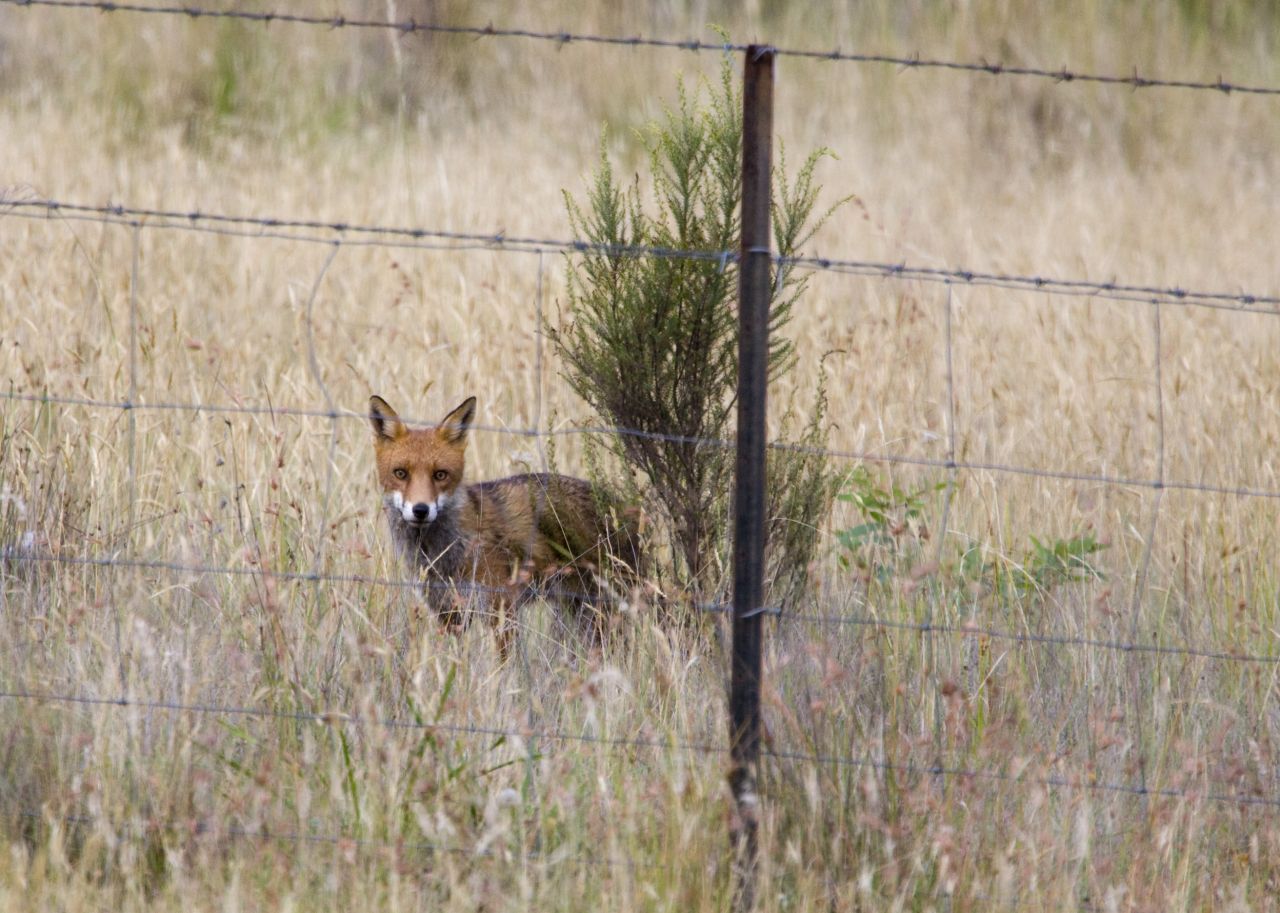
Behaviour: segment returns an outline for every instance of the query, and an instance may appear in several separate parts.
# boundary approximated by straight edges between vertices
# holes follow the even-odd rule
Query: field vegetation
[[[593,469],[579,429],[591,419],[544,335],[569,301],[566,257],[439,239],[394,248],[309,230],[320,242],[174,226],[111,224],[6,204],[0,213],[0,910],[727,910],[731,898],[725,648],[716,631],[665,626],[652,603],[630,600],[602,652],[573,639],[542,606],[526,614],[514,661],[502,666],[482,625],[452,636],[421,615],[397,568],[378,507],[364,403],[377,392],[414,420],[433,421],[473,393],[481,404],[468,465],[474,479],[549,466],[584,476]],[[771,390],[803,426],[825,371],[829,444],[842,495],[820,528],[805,595],[767,625],[760,910],[1276,910],[1280,889],[1280,462],[1280,319],[1272,302],[1238,310],[814,271],[787,325],[797,363]],[[21,6],[0,4],[0,192],[6,202],[41,200],[564,240],[574,232],[563,194],[584,199],[603,149],[621,186],[649,186],[644,129],[677,105],[677,84],[716,86],[721,53]],[[820,146],[818,211],[847,197],[803,252],[838,259],[1280,296],[1280,100],[1270,95],[1146,88],[783,57],[777,65],[776,133],[795,163]],[[1280,9],[1271,1],[1044,5],[1024,0],[834,4],[675,2],[597,5],[385,1],[325,4],[327,14],[552,31],[767,42],[777,45],[1280,87]],[[263,0],[239,7],[315,13],[300,0]]]

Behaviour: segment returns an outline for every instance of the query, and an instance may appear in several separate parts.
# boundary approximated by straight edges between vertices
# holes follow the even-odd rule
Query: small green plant
[[[1059,539],[1046,543],[1034,536],[1030,537],[1032,545],[1023,562],[1023,573],[1017,580],[1023,590],[1047,591],[1059,585],[1096,579],[1103,579],[1103,574],[1091,560],[1091,556],[1105,549],[1105,545],[1097,541],[1093,532],[1067,539]]]
[[[851,527],[835,531],[835,538],[845,551],[838,557],[843,567],[856,567],[863,572],[881,578],[890,575],[902,565],[919,559],[920,545],[929,535],[925,518],[928,496],[946,490],[947,482],[932,483],[916,489],[905,489],[893,482],[886,488],[866,467],[859,467],[846,479],[838,500],[853,505],[863,522]]]
[[[1093,557],[1107,548],[1091,531],[1076,536],[1043,541],[1034,535],[1030,536],[1031,546],[1019,556],[991,556],[981,543],[972,543],[962,551],[955,568],[957,576],[963,581],[984,586],[1003,604],[1019,598],[1041,596],[1061,586],[1105,579],[1105,575]]]
[[[658,506],[656,519],[672,543],[670,567],[677,588],[704,602],[722,597],[728,553],[727,531],[734,450],[721,444],[734,436],[738,335],[736,308],[738,264],[728,253],[740,247],[741,156],[742,134],[741,97],[727,61],[708,105],[679,85],[678,106],[645,133],[654,205],[648,206],[637,184],[627,189],[617,182],[604,149],[584,206],[565,195],[573,230],[591,247],[569,260],[567,313],[547,331],[570,384],[607,425],[626,430],[605,445],[620,464],[631,467],[631,496]],[[809,563],[837,487],[826,457],[825,394],[820,380],[816,405],[801,413],[787,408],[786,417],[804,416],[799,448],[772,450],[769,461],[770,599],[784,599],[795,591]],[[809,155],[793,181],[779,180],[772,209],[775,248],[782,257],[794,257],[830,212],[814,216],[818,192],[813,173],[824,151]],[[794,368],[797,359],[792,343],[783,333],[809,277],[779,266],[771,288],[769,374],[772,381]],[[694,256],[653,255],[636,248],[700,252]]]
[[[996,553],[981,541],[972,541],[963,548],[949,575],[953,583],[946,600],[956,612],[980,629],[979,613],[1005,617],[1004,626],[1016,619],[1017,627],[1041,633],[1054,624],[1052,605],[1057,597],[1064,595],[1055,591],[1104,577],[1091,557],[1106,548],[1091,531],[1076,536],[1043,541],[1030,535],[1031,547],[1023,553],[1021,559]],[[977,632],[965,635],[963,650],[967,694],[977,696],[985,680],[994,670],[990,638]],[[969,724],[976,745],[991,721],[989,699],[970,701],[972,713]]]
[[[895,483],[884,483],[862,466],[845,478],[838,500],[853,506],[862,522],[834,532],[842,551],[838,558],[842,566],[883,582],[899,572],[908,571],[924,559],[923,544],[931,537],[926,518],[930,496],[946,490],[948,482],[929,483],[916,488],[904,488]],[[1030,536],[1031,547],[1018,557],[990,557],[981,543],[972,543],[962,550],[953,568],[959,580],[983,584],[1004,600],[1019,595],[1042,594],[1061,586],[1105,577],[1092,557],[1107,547],[1090,531],[1070,538],[1044,539]]]

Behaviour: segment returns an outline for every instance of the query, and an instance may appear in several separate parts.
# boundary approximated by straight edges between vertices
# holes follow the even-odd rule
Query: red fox
[[[393,540],[403,561],[420,577],[426,600],[445,624],[465,624],[468,601],[482,610],[494,627],[499,653],[504,660],[508,657],[515,615],[526,602],[541,595],[581,616],[590,611],[597,637],[602,631],[603,571],[616,571],[620,580],[633,579],[639,568],[638,530],[633,520],[605,507],[608,500],[588,481],[557,474],[524,474],[470,485],[464,484],[464,459],[468,434],[476,409],[476,397],[469,397],[434,427],[410,430],[381,396],[371,396],[369,414],[373,431],[376,467]]]

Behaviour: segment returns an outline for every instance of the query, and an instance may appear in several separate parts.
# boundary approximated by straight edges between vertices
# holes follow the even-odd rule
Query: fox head
[[[374,435],[374,450],[378,477],[387,507],[397,512],[402,520],[414,526],[421,526],[436,521],[458,491],[463,475],[467,436],[476,408],[476,397],[470,397],[452,411],[436,427],[410,430],[399,418],[396,412],[380,396],[370,397],[369,415]]]

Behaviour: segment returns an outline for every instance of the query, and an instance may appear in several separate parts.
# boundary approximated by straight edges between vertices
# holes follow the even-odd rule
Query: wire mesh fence
[[[936,455],[831,447],[823,454],[850,466],[885,464],[942,478],[936,521],[907,566],[878,578],[892,557],[849,571],[843,597],[789,612],[763,606],[780,676],[774,729],[765,733],[764,758],[780,767],[846,768],[937,783],[942,791],[986,784],[1267,810],[1280,806],[1280,768],[1264,750],[1248,761],[1183,772],[1161,755],[1169,749],[1149,731],[1171,678],[1194,686],[1208,676],[1268,675],[1280,662],[1275,632],[1242,623],[1191,620],[1151,631],[1152,612],[1169,610],[1171,587],[1153,597],[1154,558],[1170,496],[1228,498],[1259,505],[1264,525],[1280,490],[1257,481],[1208,481],[1172,473],[1169,452],[1179,444],[1168,423],[1166,364],[1177,358],[1166,327],[1169,313],[1224,312],[1225,320],[1280,317],[1280,297],[1265,290],[1230,291],[833,258],[792,257],[773,259],[773,270],[804,269],[838,282],[857,280],[939,289],[942,420]],[[333,569],[352,563],[335,557],[336,494],[361,459],[343,457],[344,428],[363,426],[370,416],[335,396],[318,343],[315,305],[324,285],[342,273],[344,253],[361,248],[458,257],[478,253],[536,259],[536,293],[521,317],[533,324],[535,406],[529,426],[477,423],[474,432],[529,441],[535,446],[588,436],[637,435],[721,448],[735,443],[588,424],[552,427],[541,397],[549,370],[541,348],[545,255],[686,258],[725,264],[738,252],[637,247],[599,249],[580,240],[324,221],[290,215],[263,216],[87,203],[10,194],[0,201],[0,228],[62,231],[69,224],[92,224],[127,237],[126,323],[112,396],[49,388],[10,377],[1,395],[18,425],[65,419],[74,409],[119,416],[127,484],[117,528],[83,532],[81,544],[58,540],[34,521],[36,494],[20,488],[35,472],[6,441],[0,551],[7,614],[35,613],[59,587],[59,569],[87,575],[64,584],[87,595],[98,588],[94,573],[137,575],[145,592],[182,588],[215,605],[213,593],[229,579],[250,581],[265,631],[284,600],[273,587],[310,587],[297,601],[319,619],[326,588],[355,606],[376,590],[411,595],[425,584],[402,575]],[[972,288],[1027,298],[1032,308],[1055,309],[1074,298],[1131,308],[1141,333],[1151,430],[1143,473],[1000,461],[967,455],[957,428],[958,385],[964,372],[954,354],[955,295]],[[298,352],[311,384],[308,394],[285,404],[177,395],[179,387],[201,388],[173,371],[171,388],[159,389],[141,379],[146,338],[144,236],[161,246],[172,231],[256,243],[320,246],[326,255],[296,299]],[[638,751],[726,761],[732,747],[712,729],[677,736],[620,735],[558,725],[555,713],[529,703],[521,723],[504,726],[421,719],[397,706],[377,707],[339,689],[297,698],[298,709],[162,696],[131,670],[131,611],[111,598],[115,641],[105,651],[120,669],[116,693],[87,693],[56,655],[68,635],[49,632],[7,643],[14,662],[0,689],[0,700],[24,705],[264,721],[337,730],[381,729],[518,743],[532,767],[536,744],[586,744],[630,758]],[[1125,570],[1099,624],[1032,618],[1027,607],[1054,586],[1049,575],[1009,566],[941,573],[961,543],[959,479],[989,475],[1037,483],[1084,483],[1141,495]],[[267,422],[253,431],[268,440],[280,421],[306,423],[321,468],[310,471],[317,508],[296,511],[294,540],[307,548],[273,550],[246,489],[260,484],[237,478],[220,504],[223,519],[188,516],[180,505],[170,516],[189,527],[208,526],[204,539],[150,533],[145,518],[156,508],[157,442],[138,418],[160,415],[167,439],[182,420]],[[956,723],[955,703],[977,698],[976,668],[991,676],[1002,659],[980,659],[994,642],[1033,655],[1034,682],[1049,681],[1063,651],[1080,651],[1119,684],[1106,696],[1132,702],[1109,723],[1136,747],[1136,761],[1109,760],[1094,738],[1087,770],[1067,742],[1089,742],[1088,726],[1097,725],[1086,694],[1049,694],[1043,714],[1057,723],[1062,744],[1035,761],[972,751],[972,729]],[[896,723],[918,743],[892,752],[885,734],[862,747],[834,750],[818,723],[786,704],[807,691],[783,692],[806,629],[844,648],[856,689],[875,695],[885,648],[909,655],[919,695],[896,717],[895,698],[880,692],[879,727]],[[33,0],[16,4],[347,28],[458,32],[478,36],[738,53],[737,45],[325,17],[133,4]],[[779,49],[778,54],[1109,85],[1272,95],[1280,90],[1266,87],[909,58]],[[219,827],[226,836],[448,852],[475,851],[427,841],[412,845],[337,832],[278,832],[233,824]],[[1279,721],[1266,695],[1228,712],[1270,740]],[[1088,563],[1069,554],[1054,566],[1068,583]],[[1070,609],[1089,611],[1092,594],[1061,596]],[[262,634],[284,664],[288,651],[275,631]],[[624,613],[644,602],[635,593],[612,597]],[[977,588],[993,595],[979,618]],[[212,533],[219,522],[235,527],[233,536]],[[406,420],[424,425],[439,416],[411,415]],[[695,606],[713,616],[725,605]],[[49,817],[24,806],[21,816]]]

